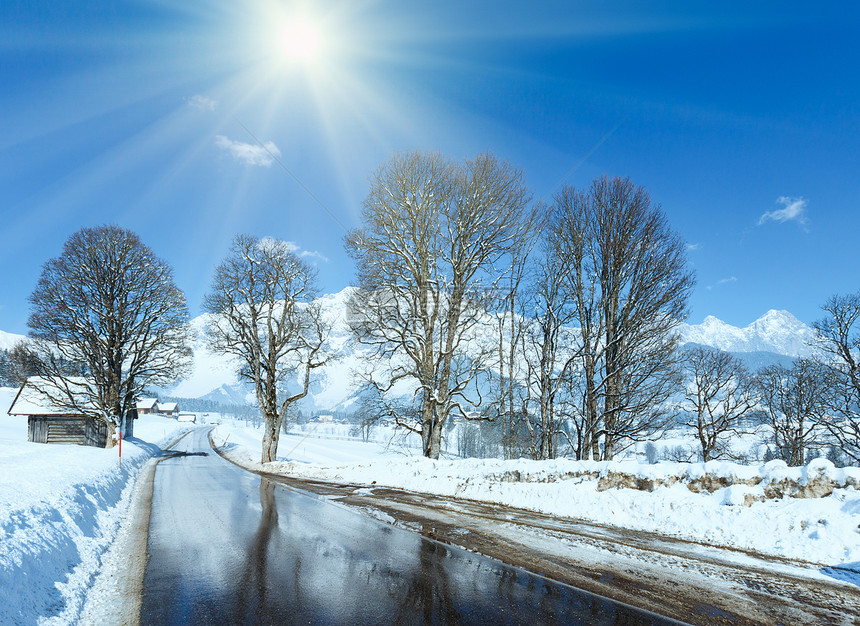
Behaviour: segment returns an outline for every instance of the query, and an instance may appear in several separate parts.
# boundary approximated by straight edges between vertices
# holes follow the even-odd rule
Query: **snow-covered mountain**
[[[0,330],[0,350],[11,350],[17,342],[28,339],[24,336],[5,332]]]
[[[813,351],[811,344],[815,336],[814,330],[786,311],[771,310],[751,324],[743,328],[734,327],[712,316],[697,325],[681,324],[680,329],[682,343],[691,348],[697,345],[712,347],[731,352],[745,361],[751,369],[775,362],[789,363],[791,359],[811,355]],[[362,352],[351,344],[346,321],[346,303],[353,289],[349,287],[338,293],[320,297],[324,313],[333,325],[331,340],[332,347],[341,354],[339,359],[316,371],[309,396],[301,402],[304,411],[328,411],[348,408],[355,400],[356,385],[351,374],[366,362]],[[225,404],[252,404],[256,401],[250,387],[238,381],[235,362],[208,350],[203,332],[207,316],[200,316],[192,320],[194,361],[191,374],[174,387],[163,391],[165,395],[188,398],[201,398]],[[0,332],[0,349],[11,346],[23,336]]]
[[[253,398],[246,398],[247,391],[243,391],[238,383],[235,361],[210,351],[206,343],[204,331],[208,315],[201,315],[191,320],[193,360],[191,373],[175,387],[169,390],[170,395],[186,398],[204,398],[224,404],[241,404],[250,403]]]
[[[302,402],[302,408],[309,411],[325,411],[348,407],[354,401],[355,385],[352,374],[362,361],[362,355],[349,347],[349,332],[346,322],[346,303],[353,290],[350,286],[338,293],[322,296],[319,300],[326,318],[333,325],[330,340],[331,347],[341,353],[340,358],[328,365],[315,371],[308,396]],[[191,321],[194,338],[192,346],[194,355],[192,373],[176,386],[164,392],[172,396],[190,398],[200,398],[226,404],[251,404],[256,402],[252,388],[239,382],[236,372],[237,366],[235,361],[210,351],[207,347],[204,332],[207,315],[201,315]],[[298,379],[295,388],[300,389]]]
[[[786,310],[771,310],[745,328],[739,328],[726,323],[710,315],[699,325],[682,324],[680,330],[682,342],[699,344],[734,353],[768,352],[791,357],[808,357],[815,351],[812,345],[815,339],[815,331]]]
[[[813,350],[810,345],[815,335],[813,330],[788,312],[772,310],[745,328],[734,327],[712,316],[697,325],[682,324],[680,328],[682,342],[690,347],[697,345],[712,347],[731,352],[746,362],[751,369],[777,362],[788,364],[792,358],[810,355]],[[351,346],[345,318],[346,303],[351,292],[351,287],[340,292],[324,296],[320,299],[325,315],[333,323],[332,346],[341,352],[340,359],[317,371],[309,396],[302,403],[303,409],[309,411],[325,411],[348,408],[355,400],[355,384],[351,375],[363,362],[362,353]],[[205,321],[202,316],[192,321],[197,333],[194,348],[194,373],[170,392],[172,396],[199,397],[230,404],[255,401],[248,387],[238,383],[233,365],[227,360],[208,351],[202,333]]]

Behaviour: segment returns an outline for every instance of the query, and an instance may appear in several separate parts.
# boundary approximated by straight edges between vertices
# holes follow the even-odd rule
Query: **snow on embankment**
[[[860,491],[860,468],[837,469],[825,459],[817,459],[804,468],[790,468],[780,461],[752,467],[728,462],[639,464],[635,461],[585,462],[559,459],[550,461],[476,459],[437,461],[421,458],[388,457],[346,464],[298,462],[284,447],[278,461],[262,466],[259,462],[259,435],[237,427],[222,425],[213,436],[224,455],[249,468],[296,476],[373,486],[385,486],[483,501],[654,533],[829,566],[857,568],[860,557]],[[344,447],[346,442],[332,441],[331,447]]]
[[[137,420],[135,439],[123,442],[122,468],[118,469],[117,448],[107,450],[81,446],[36,444],[26,442],[26,425],[21,429],[20,420],[0,413],[0,624],[45,622],[66,624],[75,622],[105,551],[110,545],[127,509],[135,481],[143,464],[160,450],[151,440],[163,445],[189,426],[155,416]]]
[[[627,463],[615,468],[611,463],[603,463],[594,477],[598,478],[597,491],[615,488],[628,488],[651,492],[660,487],[668,487],[676,483],[684,484],[691,492],[712,494],[718,491],[722,498],[722,504],[750,506],[755,502],[782,498],[786,496],[794,498],[819,498],[828,496],[838,489],[857,490],[860,486],[860,468],[837,469],[833,463],[823,458],[812,460],[807,467],[788,467],[784,461],[775,460],[760,466],[747,466],[729,462],[715,461],[704,463],[678,463],[642,466],[634,464],[632,473]]]

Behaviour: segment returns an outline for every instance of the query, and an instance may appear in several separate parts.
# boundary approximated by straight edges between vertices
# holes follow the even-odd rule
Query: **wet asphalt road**
[[[664,624],[660,618],[505,565],[464,550],[426,539],[417,533],[392,526],[315,497],[283,487],[237,467],[220,458],[208,445],[207,429],[197,429],[179,442],[171,456],[161,461],[156,469],[148,545],[150,557],[145,576],[141,624]]]

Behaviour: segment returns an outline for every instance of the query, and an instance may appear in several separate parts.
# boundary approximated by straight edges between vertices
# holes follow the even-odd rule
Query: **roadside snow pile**
[[[778,461],[754,467],[724,462],[639,464],[634,460],[599,462],[477,459],[441,460],[387,456],[347,464],[300,461],[283,445],[277,463],[259,464],[260,432],[224,424],[212,436],[223,455],[248,468],[301,477],[342,482],[373,487],[389,487],[477,500],[681,538],[829,566],[860,562],[860,468],[838,469],[822,458],[802,468],[791,468]],[[329,441],[329,449],[345,450],[349,442]]]
[[[148,416],[135,423],[136,438],[123,441],[122,469],[118,469],[117,448],[108,450],[72,445],[47,445],[27,442],[26,419],[6,416],[5,393],[0,395],[0,507],[0,623],[70,623],[76,621],[89,587],[100,566],[102,555],[110,545],[127,509],[135,481],[142,465],[160,451],[159,447],[174,438],[189,426],[166,418]]]
[[[633,464],[632,471],[625,462],[587,463],[600,466],[597,490],[601,491],[613,488],[631,488],[650,492],[659,487],[682,483],[692,492],[712,492],[732,487],[759,487],[751,490],[734,489],[752,496],[739,503],[749,506],[754,501],[777,499],[787,496],[798,498],[818,498],[828,496],[838,489],[860,489],[860,468],[837,468],[829,461],[823,458],[816,458],[805,467],[788,467],[784,461],[774,460],[758,467],[722,461],[711,461],[704,463],[665,463],[654,465],[643,465]]]

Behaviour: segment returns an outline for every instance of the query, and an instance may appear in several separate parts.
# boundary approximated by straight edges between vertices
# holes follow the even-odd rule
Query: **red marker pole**
[[[121,427],[118,431],[119,454],[119,466],[121,469],[121,459],[122,437],[122,432]]]

